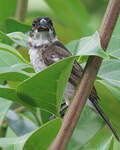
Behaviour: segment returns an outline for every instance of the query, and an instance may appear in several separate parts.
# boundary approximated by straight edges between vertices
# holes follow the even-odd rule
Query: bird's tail
[[[92,103],[95,108],[99,114],[106,123],[116,138],[120,143],[120,139],[119,136],[115,130],[111,123],[102,110],[98,104],[99,103],[95,100],[93,99],[95,98],[89,97],[89,99]]]

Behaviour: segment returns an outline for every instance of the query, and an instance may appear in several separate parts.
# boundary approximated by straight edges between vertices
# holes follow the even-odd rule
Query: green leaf
[[[120,148],[120,143],[115,139],[114,138],[113,150],[119,150]],[[110,148],[110,150],[111,150],[111,149]]]
[[[120,17],[119,17],[116,24],[114,31],[112,34],[112,36],[109,43],[107,50],[107,51],[110,55],[119,59],[120,59],[120,29],[119,31],[120,25]]]
[[[3,149],[4,147],[4,150],[22,150],[23,148],[23,144],[24,146],[25,141],[28,137],[28,136],[31,134],[19,137],[5,138],[0,138],[0,145]]]
[[[99,131],[87,144],[80,149],[81,150],[110,150],[110,148],[112,140],[112,135],[107,127],[105,127]]]
[[[6,137],[8,138],[9,137],[17,137],[17,136],[12,129],[8,126],[6,133]]]
[[[71,51],[72,51],[73,54],[80,55],[80,58],[78,59],[87,60],[88,56],[87,58],[86,56],[94,55],[99,56],[103,58],[110,58],[110,56],[102,50],[100,42],[100,40],[98,32],[95,32],[93,35],[88,37],[82,38],[79,40],[72,41],[72,42],[67,44],[66,47]],[[82,61],[80,60],[80,62],[84,62]]]
[[[92,139],[97,132],[99,132],[100,129],[103,128],[104,124],[103,120],[101,120],[101,119],[98,114],[97,114],[90,109],[91,108],[85,107],[81,115],[76,127],[75,128],[75,129],[71,138],[68,145],[67,146],[67,150],[77,150],[79,149],[91,139]]]
[[[62,119],[57,119],[59,118],[55,119],[42,126],[31,135],[27,140],[24,145],[23,150],[28,150],[32,149],[36,150],[40,149],[42,150],[46,150],[48,147],[52,142],[56,136],[61,126],[62,121],[60,120]]]
[[[19,32],[17,31],[25,33],[30,31],[31,27],[31,26],[23,24],[13,18],[9,18],[5,20],[5,28],[7,33],[15,32]]]
[[[13,42],[6,34],[1,31],[0,32],[0,42],[10,45],[14,44],[13,43]]]
[[[3,119],[4,119],[7,112],[11,104],[11,102],[3,99],[1,97],[0,99],[0,126],[1,126]]]
[[[117,20],[117,22],[114,30],[113,35],[120,35],[120,29],[119,31],[120,23],[120,15]]]
[[[73,54],[71,55],[75,55],[77,52],[78,47],[80,40],[74,40],[72,41],[67,44],[66,43],[66,48]]]
[[[112,56],[117,58],[120,59],[120,36],[117,32],[117,34],[114,35],[114,33],[112,36],[107,49],[107,53]]]
[[[9,0],[3,0],[5,1],[0,1],[0,21],[1,19],[0,24],[0,29],[3,29],[5,32],[4,25],[4,21],[7,17],[11,17],[15,15],[16,7],[17,0],[7,1]]]
[[[119,86],[120,88],[120,60],[111,59],[109,60],[105,60],[103,61],[99,71],[98,76],[99,77],[102,79],[106,80],[111,83],[117,85],[115,86]]]
[[[50,120],[51,115],[52,114],[47,111],[41,110],[40,111],[40,117],[41,121],[43,124],[47,122],[48,122],[49,118]]]
[[[0,67],[0,80],[3,80],[16,81],[18,82],[19,80],[19,82],[24,80],[30,77],[30,75],[24,71],[20,70],[18,67],[18,65],[12,65],[14,66],[6,67]]]
[[[35,130],[36,128],[37,130],[37,126],[32,122],[26,118],[22,116],[17,115],[14,111],[9,110],[6,116],[6,119],[8,124],[16,134],[16,135],[21,136],[22,136],[30,132]]]
[[[120,125],[119,127],[120,123],[119,119],[120,113],[120,94],[119,90],[120,92],[120,87],[117,87],[104,80],[96,80],[95,85],[98,95],[100,99],[99,103],[103,110],[106,115],[112,123],[118,134],[120,135]]]
[[[56,118],[58,119],[55,119],[51,121],[46,124],[45,124],[35,131],[29,134],[27,134],[23,136],[19,137],[5,138],[0,138],[0,146],[6,150],[8,150],[10,149],[8,148],[12,148],[9,150],[31,150],[32,149],[36,150],[40,149],[42,150],[46,150],[46,149],[51,143],[56,136],[61,126],[62,121],[61,120],[61,119]]]
[[[3,53],[5,55],[5,53],[3,51],[11,53],[13,55],[17,57],[16,60],[18,60],[18,62],[17,63],[19,63],[20,61],[24,63],[27,63],[26,60],[16,51],[16,49],[14,49],[13,47],[9,46],[10,45],[2,44],[2,43],[0,43],[0,53]],[[8,59],[9,61],[13,61],[11,60],[12,58],[9,58],[9,59],[7,58],[6,60]],[[1,55],[1,59],[3,59]],[[8,54],[6,53],[6,55]],[[10,55],[10,54],[9,55]],[[5,57],[5,56],[4,57]],[[7,56],[6,56],[7,57]],[[9,59],[10,59],[10,60]]]
[[[16,44],[21,46],[24,47],[28,48],[28,40],[29,36],[21,32],[13,32],[6,35],[8,36],[8,37],[16,43]]]
[[[19,63],[21,63],[21,60],[17,57],[9,52],[2,50],[0,50],[0,67],[5,66],[9,66]]]
[[[35,112],[35,108],[34,108],[30,105],[28,104],[30,103],[26,103],[20,99],[17,95],[16,89],[12,88],[9,88],[4,86],[0,86],[0,97],[6,99],[4,100],[9,100],[14,102],[17,103],[18,103],[25,106],[33,112]]]
[[[46,69],[36,74],[36,75],[20,84],[17,89],[18,96],[26,103],[28,103],[33,106],[41,108],[46,110],[57,115],[59,114],[59,110],[60,104],[64,90],[69,75],[72,68],[73,62],[75,58],[76,57],[70,57],[57,62],[57,63],[50,66]]]
[[[26,72],[31,72],[29,73],[34,72],[34,70],[31,64],[19,63],[17,64],[16,64],[12,66],[10,66],[19,70],[22,70]]]

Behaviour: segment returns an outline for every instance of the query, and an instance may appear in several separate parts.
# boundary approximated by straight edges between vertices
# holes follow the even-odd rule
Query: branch
[[[68,143],[74,129],[82,111],[85,104],[90,93],[92,88],[93,88],[93,84],[100,66],[103,59],[97,56],[90,56],[87,63],[85,68],[84,71],[81,82],[80,82],[77,90],[73,100],[64,118],[62,126],[58,134],[52,144],[48,149],[49,150],[64,150],[67,144]],[[120,0],[110,0],[104,17],[102,24],[99,31],[101,42],[102,47],[105,51],[107,47],[110,39],[120,11]]]
[[[23,22],[24,22],[26,13],[27,12],[27,8],[28,0],[18,0],[16,10],[15,18]]]

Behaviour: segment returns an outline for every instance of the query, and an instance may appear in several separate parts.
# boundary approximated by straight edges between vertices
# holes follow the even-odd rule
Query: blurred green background
[[[105,10],[107,6],[108,0],[59,0],[28,0],[28,6],[25,21],[26,24],[31,25],[32,21],[35,17],[46,16],[48,16],[52,18],[54,23],[57,34],[59,39],[64,43],[66,43],[70,41],[75,39],[79,39],[80,37],[87,36],[98,30],[102,20]],[[17,0],[11,0],[13,1],[7,0],[0,0],[0,30],[5,31],[3,32],[8,32],[8,30],[6,30],[4,26],[4,22],[7,17],[14,17],[16,13],[17,9],[16,8]]]

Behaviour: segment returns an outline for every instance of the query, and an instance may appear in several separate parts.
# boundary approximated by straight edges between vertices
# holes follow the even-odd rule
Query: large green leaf
[[[2,43],[0,43],[0,52],[1,54],[0,55],[3,62],[5,61],[6,63],[13,62],[14,61],[18,61],[13,64],[22,62],[24,63],[28,63],[27,62],[19,53],[18,51],[17,53],[17,50],[10,46]],[[15,55],[13,56],[12,56],[10,55]],[[17,57],[13,57],[15,56],[16,56]],[[6,62],[7,60],[8,62]]]
[[[6,67],[0,67],[0,80],[4,80],[15,81],[22,81],[30,77],[30,75],[24,71],[20,70],[18,67],[18,65],[12,65],[14,66]]]
[[[110,55],[115,57],[119,59],[120,59],[120,34],[113,34],[110,41],[109,45],[107,49],[107,51]]]
[[[110,55],[117,57],[119,60],[120,58],[120,29],[119,31],[120,25],[120,16],[117,21],[117,24],[116,25],[113,33],[108,46],[107,51]]]
[[[19,137],[15,137],[9,138],[11,137],[7,138],[0,138],[0,145],[3,149],[4,147],[4,150],[22,150],[23,148],[23,144],[24,146],[25,141],[29,136],[30,135],[27,135]]]
[[[113,142],[111,133],[110,132],[108,128],[105,127],[99,131],[87,144],[83,146],[80,150],[115,150],[117,149],[112,149]]]
[[[112,59],[108,60],[104,60],[101,66],[99,71],[98,76],[99,77],[110,82],[111,83],[116,85],[120,87],[120,60]]]
[[[0,21],[1,19],[0,25],[0,29],[3,29],[5,32],[4,25],[4,21],[7,17],[11,17],[15,15],[16,7],[17,0],[11,0],[13,1],[5,0],[1,0],[0,3]],[[9,28],[8,26],[7,28]]]
[[[119,150],[120,146],[120,143],[118,143],[114,136],[113,136],[111,131],[110,130],[107,126],[104,126],[105,124],[103,120],[99,117],[99,115],[92,111],[90,108],[86,107],[85,107],[84,111],[83,111],[81,116],[79,120],[71,138],[68,145],[67,146],[66,150]]]
[[[117,20],[117,22],[114,30],[113,35],[120,35],[120,29],[119,31],[120,23],[120,15]]]
[[[28,40],[29,36],[28,35],[21,32],[14,32],[7,34],[8,37],[16,43],[16,44],[21,46],[24,47],[28,48]]]
[[[112,147],[113,149],[114,150],[119,150],[120,148],[120,143],[115,139],[114,138],[114,143]],[[110,150],[112,150],[111,148]]]
[[[2,50],[0,50],[0,67],[5,66],[9,66],[19,63],[21,63],[21,60],[17,57],[9,52]]]
[[[112,59],[108,59],[110,60],[105,60],[103,61],[99,71],[98,76],[104,79],[111,79],[119,81],[120,79],[120,60]]]
[[[59,109],[61,100],[68,77],[72,68],[73,62],[75,58],[76,57],[70,57],[50,66],[46,69],[41,72],[40,72],[31,78],[25,81],[18,86],[17,91],[18,95],[25,103],[29,103],[30,105],[44,109],[57,115],[59,114]]]
[[[46,150],[48,147],[52,142],[56,136],[61,126],[62,121],[60,120],[62,119],[55,119],[51,121],[46,124],[45,124],[42,126],[31,135],[27,140],[24,145],[23,150],[28,150],[32,149],[37,150],[41,149],[42,150]]]
[[[94,55],[99,56],[103,58],[110,58],[110,56],[102,50],[100,42],[100,40],[98,32],[96,32],[91,36],[90,36],[83,38],[79,39],[81,40],[76,40],[71,42],[66,45],[67,49],[71,51],[73,53],[71,54],[78,55],[81,57],[79,58],[81,63],[82,62],[84,61],[82,60],[86,61],[88,57],[85,56],[87,56]]]
[[[97,132],[99,132],[99,131],[104,125],[104,123],[99,116],[99,115],[92,111],[90,108],[86,107],[85,107],[78,122],[76,127],[71,138],[67,147],[67,150],[77,150],[79,149],[91,139],[92,139]]]
[[[35,131],[29,134],[26,134],[25,136],[9,138],[0,138],[0,146],[6,150],[32,150],[32,149],[36,150],[40,149],[42,150],[46,150],[46,149],[51,143],[56,136],[60,128],[61,124],[61,119],[55,119],[51,121],[46,124],[45,124]]]
[[[12,129],[8,126],[7,128],[6,135],[7,139],[9,137],[17,137],[17,136]]]
[[[10,45],[14,44],[13,43],[13,42],[6,34],[1,31],[0,32],[0,42]]]
[[[16,20],[12,18],[9,18],[5,20],[5,25],[4,25],[7,33],[16,32],[21,32],[25,33],[30,31],[31,27],[31,26],[23,24]]]
[[[4,119],[7,112],[11,104],[11,102],[3,99],[1,97],[0,99],[0,126],[1,126],[3,119]]]
[[[112,123],[114,127],[120,136],[120,120],[119,122],[120,110],[119,112],[120,108],[120,87],[115,86],[104,80],[97,80],[95,83],[96,88],[98,95],[100,99],[99,103],[105,113]]]
[[[4,100],[8,100],[13,101],[13,102],[18,103],[25,106],[33,112],[35,112],[35,108],[34,108],[30,105],[28,104],[30,103],[26,103],[20,99],[17,95],[16,89],[12,88],[9,88],[5,86],[0,86],[0,97],[6,99]]]
[[[31,74],[26,72],[33,72],[33,70],[32,66],[27,64],[21,63],[18,64],[15,64],[8,67],[9,66],[4,66],[0,67],[0,81],[2,81],[2,82],[7,80],[7,82],[9,86],[14,88],[22,81],[26,79],[31,77]]]

